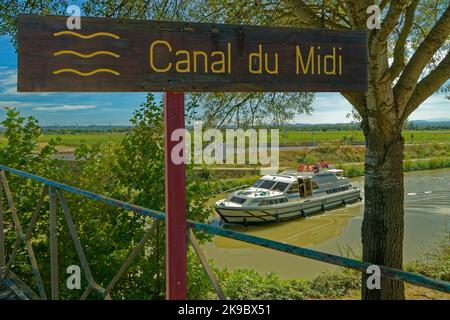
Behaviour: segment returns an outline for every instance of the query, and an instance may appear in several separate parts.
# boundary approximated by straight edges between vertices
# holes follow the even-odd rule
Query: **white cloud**
[[[450,118],[450,101],[445,97],[445,93],[435,93],[426,100],[413,112],[409,118],[409,120],[428,120],[445,119]]]
[[[51,112],[64,111],[83,110],[89,109],[93,109],[97,107],[96,105],[61,105],[63,106],[45,107],[37,107],[32,110],[39,111],[46,111]]]
[[[0,93],[3,94],[16,94],[17,92],[16,88],[17,84],[17,70],[15,69],[2,69],[4,68],[0,69]]]
[[[34,104],[30,102],[24,102],[12,100],[0,100],[0,107],[24,107],[33,106]]]
[[[0,95],[27,96],[47,96],[52,95],[52,93],[46,92],[17,92],[17,69],[2,67],[0,70]]]

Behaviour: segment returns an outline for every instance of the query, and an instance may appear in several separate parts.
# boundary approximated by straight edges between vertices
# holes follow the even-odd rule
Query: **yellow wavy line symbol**
[[[98,55],[109,55],[119,59],[120,55],[113,52],[109,51],[102,50],[98,51],[88,54],[84,54],[76,51],[70,50],[62,50],[57,52],[56,53],[55,51],[54,56],[64,55],[65,54],[69,54],[78,56],[82,58],[91,58]]]
[[[84,35],[76,32],[70,31],[61,31],[53,34],[56,37],[63,35],[70,35],[84,39],[89,39],[101,36],[105,36],[114,38],[115,39],[120,39],[120,37],[114,34],[107,32],[99,32],[87,35]]]
[[[78,70],[69,68],[63,68],[65,69],[60,69],[53,71],[53,74],[68,73],[74,73],[81,76],[86,77],[91,76],[98,73],[109,73],[113,74],[117,76],[121,74],[115,70],[103,68],[94,70],[89,72],[82,72]]]

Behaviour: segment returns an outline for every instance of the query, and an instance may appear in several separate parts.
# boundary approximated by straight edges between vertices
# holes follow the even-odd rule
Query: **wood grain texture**
[[[51,16],[21,15],[19,19],[19,60],[18,91],[23,92],[141,92],[156,91],[169,92],[232,91],[277,91],[284,92],[307,91],[367,91],[367,62],[366,33],[361,31],[343,31],[316,29],[300,29],[235,25],[223,25],[96,18],[81,17],[81,30],[73,30],[84,37],[67,34],[57,34],[66,30],[66,17]],[[342,57],[342,73],[334,75],[316,74],[297,72],[299,61],[297,54],[297,45],[301,48],[305,67],[310,47],[314,47],[314,56],[331,54],[334,47]],[[249,63],[254,70],[258,70],[259,60],[254,56],[249,60],[250,54],[257,52],[262,45],[262,63],[267,52],[267,70],[274,70],[275,53],[278,54],[278,74],[269,74],[264,67],[262,74],[252,74],[249,70]],[[157,40],[168,41],[171,51],[165,44],[154,45],[153,56],[154,65],[160,69],[172,64],[172,68],[166,72],[156,72],[150,65],[150,46]],[[178,51],[185,50],[190,53],[190,72],[176,72],[176,64],[186,56]],[[225,72],[214,73],[211,64],[221,59],[221,54],[210,55],[214,52],[223,52],[225,56]],[[208,65],[204,67],[204,55],[193,56],[193,51],[201,51],[207,54]],[[66,71],[71,68],[86,76]],[[197,73],[193,67],[194,59],[197,63]],[[222,71],[216,63],[214,71]],[[332,70],[329,58],[328,70]],[[114,34],[114,38],[103,33]],[[73,50],[79,54],[67,53]],[[88,36],[100,32],[98,36]],[[57,70],[67,70],[55,74]],[[180,64],[180,69],[187,66]]]

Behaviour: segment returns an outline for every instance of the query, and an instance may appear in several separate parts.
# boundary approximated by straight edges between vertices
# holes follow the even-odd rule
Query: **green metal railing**
[[[57,246],[56,229],[56,210],[58,201],[63,209],[66,222],[83,270],[89,284],[80,299],[86,299],[92,291],[96,292],[106,299],[111,299],[110,292],[121,277],[132,263],[135,258],[142,250],[154,231],[159,222],[165,220],[165,214],[160,212],[97,194],[38,176],[19,170],[0,165],[0,174],[1,186],[5,194],[14,223],[17,239],[7,262],[5,261],[4,234],[3,226],[4,212],[0,196],[0,279],[7,279],[20,245],[24,244],[29,257],[36,285],[41,299],[47,299],[41,275],[36,260],[31,242],[31,235],[39,216],[42,205],[48,195],[50,206],[50,240],[51,274],[51,299],[59,299]],[[64,196],[64,192],[75,194],[153,218],[153,222],[141,240],[131,252],[126,260],[107,286],[103,287],[96,283],[91,271]],[[225,295],[221,289],[220,284],[202,251],[192,230],[200,230],[207,233],[237,240],[263,247],[343,267],[365,272],[371,264],[366,262],[283,243],[234,231],[195,221],[187,220],[188,238],[212,284],[219,299],[226,299]],[[24,234],[13,200],[5,172],[43,183],[43,188],[30,222]],[[440,280],[384,266],[379,266],[382,277],[402,281],[443,292],[450,293],[450,282]]]

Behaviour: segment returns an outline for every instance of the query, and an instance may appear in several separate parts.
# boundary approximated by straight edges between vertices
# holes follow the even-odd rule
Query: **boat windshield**
[[[277,182],[275,186],[271,189],[277,191],[284,192],[289,184],[290,183],[281,182]]]
[[[247,200],[244,198],[236,197],[232,197],[229,201],[233,203],[242,204]]]
[[[266,180],[262,180],[262,183],[257,187],[260,188],[267,189],[269,190],[275,185],[276,181]]]
[[[258,179],[255,183],[254,181],[253,187],[255,187],[255,188],[259,186],[264,180],[262,179]]]

